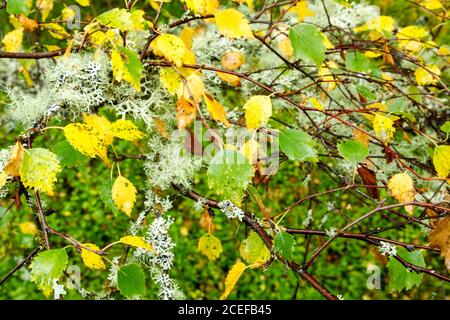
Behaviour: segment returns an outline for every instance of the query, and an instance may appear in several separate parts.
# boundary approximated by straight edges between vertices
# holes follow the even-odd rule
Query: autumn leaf
[[[257,129],[265,125],[268,121],[272,114],[272,104],[269,96],[253,96],[246,102],[244,106],[246,123],[248,129],[251,130]]]
[[[135,187],[129,180],[122,176],[118,176],[112,188],[112,198],[114,202],[118,209],[125,213],[130,218],[133,207],[136,201],[136,195],[137,191]]]
[[[78,123],[71,123],[64,127],[64,133],[67,140],[75,149],[84,154],[92,158],[98,157],[102,159],[105,163],[109,163],[107,156],[107,149],[105,145],[102,137],[90,126],[86,124]]]
[[[97,245],[90,243],[84,243],[86,244],[82,244],[81,251],[81,256],[84,263],[88,268],[93,269],[101,270],[106,269],[106,267],[103,261],[101,256],[96,253],[82,247],[85,247],[94,250],[100,250],[100,249]]]
[[[228,274],[227,275],[225,282],[225,290],[223,294],[221,295],[220,300],[225,300],[229,295],[235,286],[237,282],[246,268],[246,265],[241,262],[237,262],[230,270]]]
[[[157,37],[150,45],[151,49],[154,51],[155,55],[163,57],[169,61],[173,62],[177,67],[181,67],[184,62],[185,57],[185,53],[188,49],[182,39],[177,36],[170,34],[162,34]]]
[[[400,173],[396,174],[389,179],[387,185],[389,191],[396,200],[400,203],[410,202],[414,201],[415,195],[415,190],[412,178],[406,173]],[[413,214],[413,205],[409,205],[404,207],[409,214]]]
[[[129,235],[130,236],[125,236],[120,239],[119,241],[124,244],[125,244],[139,248],[141,248],[149,251],[153,251],[153,250],[152,246],[145,241],[142,237]]]
[[[21,50],[23,38],[23,33],[24,29],[22,28],[18,28],[18,29],[11,31],[4,36],[2,42],[2,43],[4,47],[3,51],[8,52],[18,52]]]
[[[218,10],[219,4],[219,0],[183,0],[186,4],[188,8],[196,14],[204,15],[213,14]]]
[[[196,116],[197,112],[196,108],[193,103],[183,97],[182,97],[177,101],[176,106],[176,117],[179,129],[183,129],[190,125],[194,120]]]
[[[168,67],[164,67],[160,69],[160,79],[163,85],[166,89],[171,95],[175,95],[182,82],[180,75],[177,73],[175,69]]]
[[[8,161],[3,170],[6,175],[9,176],[15,177],[20,175],[20,168],[22,163],[25,150],[22,145],[21,141],[17,141],[11,153],[11,155]]]
[[[40,0],[38,1],[37,2],[37,7],[41,13],[41,21],[45,21],[52,10],[54,6],[54,0]]]
[[[239,76],[233,74],[222,72],[216,72],[217,76],[222,80],[235,87],[240,87],[241,85],[241,81]]]
[[[425,85],[434,84],[438,82],[440,78],[439,77],[441,73],[441,72],[438,66],[434,65],[426,65],[425,68],[421,67],[417,68],[414,74],[415,74],[416,81],[418,85]]]
[[[221,60],[221,64],[224,69],[229,70],[236,70],[240,68],[245,62],[245,57],[241,52],[237,51],[228,51],[222,56]]]
[[[213,235],[209,233],[204,235],[199,239],[198,246],[199,251],[204,255],[207,256],[210,261],[214,261],[219,257],[223,250],[222,247],[220,240]]]
[[[176,93],[179,98],[183,97],[184,99],[189,100],[196,103],[200,103],[200,102],[205,91],[205,86],[203,81],[199,72],[195,72],[185,78],[185,82],[181,82],[178,88]]]
[[[377,138],[378,138],[384,143],[389,143],[393,137],[395,130],[394,126],[393,128],[394,123],[392,119],[383,115],[379,113],[378,113],[374,116],[373,121],[373,128],[375,132]]]
[[[258,156],[260,147],[259,143],[255,140],[254,139],[250,139],[244,144],[240,150],[241,153],[247,158],[249,163],[253,165],[257,163]]]
[[[19,225],[20,232],[23,234],[35,235],[38,233],[38,229],[36,225],[33,222],[27,221],[20,224]]]
[[[299,23],[303,22],[304,18],[310,16],[315,16],[315,12],[309,9],[307,1],[298,1],[297,4],[290,9],[289,12],[293,12],[293,13],[297,14],[298,20]]]
[[[38,26],[39,25],[37,21],[29,18],[24,15],[25,14],[20,14],[19,18],[19,22],[25,30],[30,31],[31,31],[35,30]]]
[[[242,37],[247,38],[253,38],[253,34],[249,23],[242,13],[234,9],[223,9],[225,10],[218,11],[215,15],[215,20],[220,33],[227,37],[232,38],[238,38]]]
[[[440,145],[435,147],[433,157],[433,163],[437,173],[439,177],[447,178],[450,172],[450,145]]]
[[[118,138],[128,141],[135,141],[141,139],[144,135],[144,133],[139,130],[134,123],[128,120],[124,119],[120,119],[116,121],[111,125],[111,135]]]
[[[441,256],[445,258],[445,263],[448,270],[450,270],[450,216],[447,216],[439,220],[439,221],[429,235],[428,238],[431,247],[436,248],[440,248]]]
[[[223,105],[216,101],[211,95],[206,92],[205,92],[203,96],[207,109],[211,116],[214,120],[222,122],[226,127],[230,127],[231,125],[227,120],[225,108],[224,109]]]

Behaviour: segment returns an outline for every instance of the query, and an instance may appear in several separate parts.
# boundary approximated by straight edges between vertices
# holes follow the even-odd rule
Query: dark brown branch
[[[64,54],[66,49],[67,48],[63,48],[54,51],[42,52],[0,52],[0,58],[24,59],[37,59],[50,58],[60,56]]]
[[[31,261],[31,259],[42,249],[40,248],[42,247],[38,246],[25,258],[21,261],[10,271],[0,280],[0,286],[2,285],[10,278],[19,270],[25,265],[28,265]]]

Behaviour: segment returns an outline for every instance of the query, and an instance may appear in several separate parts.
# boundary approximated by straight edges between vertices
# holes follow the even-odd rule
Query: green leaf
[[[273,246],[274,252],[280,255],[286,259],[286,260],[291,261],[293,257],[294,246],[295,242],[294,238],[292,235],[285,232],[278,232],[275,237],[273,244]]]
[[[131,13],[124,9],[116,8],[105,12],[94,18],[99,22],[104,25],[112,28],[116,28],[123,31],[129,31],[134,29],[134,25]]]
[[[251,232],[247,238],[242,242],[239,250],[241,256],[248,264],[263,263],[270,259],[270,252],[265,245],[263,241],[256,232]]]
[[[46,148],[33,148],[31,149],[25,150],[23,160],[20,167],[20,178],[25,187],[34,189],[36,191],[44,192],[52,196],[54,192],[54,184],[57,180],[56,175],[62,171],[57,156]]]
[[[112,198],[112,188],[113,184],[111,180],[107,178],[103,183],[100,188],[100,199],[104,202],[105,206],[106,209],[111,211],[113,212],[115,216],[120,216],[120,212],[118,208],[116,207]]]
[[[450,121],[446,121],[440,128],[442,131],[448,134],[450,134]]]
[[[323,34],[321,32],[316,26],[309,24],[300,24],[291,28],[289,32],[289,38],[291,42],[294,52],[294,56],[299,59],[307,61],[313,61],[317,67],[320,67],[325,59],[325,54],[326,48],[323,42],[324,40]]]
[[[56,143],[54,151],[58,158],[62,167],[69,167],[78,166],[83,164],[87,162],[88,158],[73,148],[69,142],[65,140]]]
[[[27,14],[28,10],[27,5],[28,0],[9,0],[7,1],[6,10],[8,14],[13,14],[17,15],[22,13]]]
[[[387,266],[389,271],[390,281],[389,286],[390,290],[396,291],[409,290],[416,286],[420,286],[423,276],[423,274],[410,271],[406,268],[399,262],[393,257],[390,257]],[[397,250],[397,254],[402,258],[412,264],[422,267],[426,267],[424,259],[422,250],[416,250],[412,252],[408,252],[405,248],[402,247]]]
[[[346,54],[345,61],[346,67],[350,70],[356,72],[361,72],[368,73],[371,68],[371,64],[369,60],[363,53],[356,51],[351,51]]]
[[[341,143],[340,142],[337,146],[338,151],[341,156],[346,160],[354,164],[356,164],[362,161],[366,158],[369,153],[368,148],[362,143],[358,141],[357,141],[352,140]]]
[[[207,233],[200,238],[198,244],[198,248],[200,252],[206,256],[207,256],[210,261],[215,261],[220,255],[223,250],[222,247],[220,240],[213,235],[209,233]]]
[[[280,130],[279,141],[280,147],[283,152],[287,155],[290,160],[317,162],[316,153],[314,147],[313,149],[314,143],[311,136],[306,133],[293,129]]]
[[[254,173],[252,167],[248,162],[247,158],[241,153],[234,150],[225,149],[217,153],[211,161],[207,172],[208,178],[208,185],[216,194],[220,195],[225,199],[230,200],[235,203],[240,204],[243,195]]]
[[[122,47],[118,47],[118,50],[125,56],[124,63],[123,67],[124,67],[123,79],[132,84],[137,91],[140,91],[141,84],[140,81],[143,75],[144,68],[140,59],[137,53],[127,48]]]
[[[366,87],[361,85],[357,85],[356,88],[357,92],[364,97],[370,100],[374,100],[376,99],[376,95],[369,89]]]
[[[126,297],[131,299],[132,298],[139,297],[144,295],[146,290],[145,281],[145,276],[143,271],[141,267],[137,264],[129,264],[119,268],[117,278],[117,282],[118,288],[121,294]]]
[[[53,279],[59,279],[66,267],[68,263],[68,257],[65,249],[53,249],[55,250],[50,250],[39,253],[32,261],[30,265],[31,273],[31,280],[36,283],[39,289],[43,291],[44,295],[48,297],[52,292]]]

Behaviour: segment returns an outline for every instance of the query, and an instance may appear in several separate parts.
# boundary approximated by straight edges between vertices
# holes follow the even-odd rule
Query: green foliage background
[[[231,223],[222,215],[217,215],[214,220],[216,228],[215,236],[222,240],[223,252],[214,264],[198,252],[197,241],[206,231],[199,226],[201,212],[194,210],[192,201],[180,197],[176,201],[173,209],[169,213],[176,220],[170,231],[176,243],[174,267],[170,274],[177,280],[188,299],[217,299],[223,291],[226,273],[239,257],[239,245],[249,231],[244,226]],[[48,219],[49,224],[58,230],[65,232],[82,241],[104,244],[117,240],[127,231],[128,219],[124,214],[116,216],[106,210],[99,196],[99,185],[110,176],[110,171],[97,160],[86,159],[83,164],[64,170],[58,179],[56,196],[48,201],[55,212]],[[425,275],[420,287],[405,293],[390,293],[388,286],[388,269],[381,267],[382,285],[380,290],[371,290],[365,285],[368,277],[367,268],[369,264],[381,265],[370,251],[370,246],[364,242],[346,239],[337,239],[328,251],[314,265],[312,272],[333,293],[342,295],[346,299],[443,299],[449,296],[449,286]],[[267,271],[247,270],[230,296],[231,299],[323,299],[320,295],[305,283],[301,282],[277,260]],[[34,220],[30,209],[25,205],[18,210],[13,208],[4,214],[11,200],[0,200],[0,278],[4,275],[36,246],[32,235],[23,235],[18,227],[20,223]],[[266,192],[266,186],[259,187],[252,192],[260,194],[265,205],[272,214],[280,211],[305,194],[305,186],[300,182],[309,168],[292,161],[282,163],[280,171],[270,182]],[[319,219],[328,211],[326,203],[334,200],[338,214],[329,214],[329,224],[338,226],[345,224],[346,208],[351,205],[356,216],[368,209],[351,200],[352,196],[346,192],[320,197],[320,202],[306,202],[286,216],[285,225],[301,226],[309,208],[313,205],[315,218]],[[43,295],[30,280],[28,270],[24,268],[0,287],[0,299],[45,299]],[[401,25],[415,24],[419,21],[426,21],[433,18],[419,9],[411,7],[407,1],[372,0],[382,8],[382,14],[393,16]],[[81,284],[87,289],[99,290],[105,282],[108,272],[87,270],[74,249],[69,249],[69,263],[81,267]],[[132,181],[139,191],[137,205],[134,215],[142,209],[145,186],[144,176],[140,161],[128,160],[121,164],[122,173]],[[387,238],[394,237],[399,241],[426,243],[426,237],[419,232],[416,227],[406,226],[403,230],[383,233]],[[337,187],[336,183],[326,176],[315,174],[308,185],[314,193]],[[20,132],[20,127],[11,132],[0,128],[0,149],[14,144],[15,138]],[[53,146],[64,137],[56,132],[39,138],[35,145]],[[428,266],[445,273],[442,260],[437,254],[431,255],[425,253],[425,259]],[[296,236],[297,243],[294,258],[299,261],[303,260],[306,237]],[[105,1],[91,1],[92,17],[106,10]],[[369,220],[372,228],[391,225],[384,217],[378,216]],[[204,172],[196,177],[195,185],[204,187],[198,192],[208,195]],[[146,298],[156,299],[156,289],[148,275]],[[120,154],[137,152],[128,143],[117,147]],[[310,240],[312,249],[327,239],[316,237]],[[66,299],[80,299],[75,290],[69,290]],[[258,209],[251,200],[243,204],[249,211]],[[67,245],[56,238],[51,238],[56,248]],[[441,42],[448,43],[449,32],[442,32]],[[7,18],[5,12],[0,10],[0,22]],[[0,95],[0,105],[5,105],[6,97]],[[174,4],[170,4],[171,10],[181,10]],[[45,39],[46,44],[53,43],[55,39]],[[111,1],[112,5],[119,5],[119,1]],[[164,13],[162,19],[169,18]]]

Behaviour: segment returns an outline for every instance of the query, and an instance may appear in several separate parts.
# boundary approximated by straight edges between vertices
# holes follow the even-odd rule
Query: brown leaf
[[[177,101],[176,106],[176,117],[179,129],[183,129],[185,128],[195,119],[197,110],[196,109],[194,105],[188,100],[183,97],[182,97]]]
[[[19,170],[20,172],[20,167],[23,159],[24,153],[24,149],[20,141],[17,141],[15,145],[10,158],[4,169],[4,171],[7,175],[15,177],[20,175]]]
[[[435,248],[439,248],[441,252],[441,256],[445,258],[445,264],[448,270],[450,270],[450,216],[447,216],[439,221],[434,228],[430,233],[428,238],[431,247]]]
[[[372,255],[379,261],[382,267],[385,267],[388,261],[388,258],[380,253],[378,247],[376,246],[371,246],[369,250]]]
[[[221,59],[221,63],[224,69],[231,70],[235,70],[239,69],[240,66],[245,63],[245,57],[241,52],[237,51],[228,51],[223,55]]]
[[[384,42],[383,51],[384,51],[383,56],[383,60],[385,64],[389,64],[393,66],[396,66],[395,61],[391,53],[390,48],[387,42],[385,44]]]
[[[157,118],[154,118],[154,122],[156,131],[163,137],[167,139],[169,138],[169,134],[164,123],[161,119]]]
[[[212,218],[207,209],[205,209],[203,214],[201,216],[199,223],[202,229],[206,230],[210,233],[214,233],[215,229],[215,226],[213,222]]]
[[[379,192],[377,188],[373,188],[369,186],[377,186],[377,181],[375,172],[363,166],[358,166],[357,171],[364,185],[368,186],[366,188],[368,195],[374,199],[379,200],[380,198]]]

